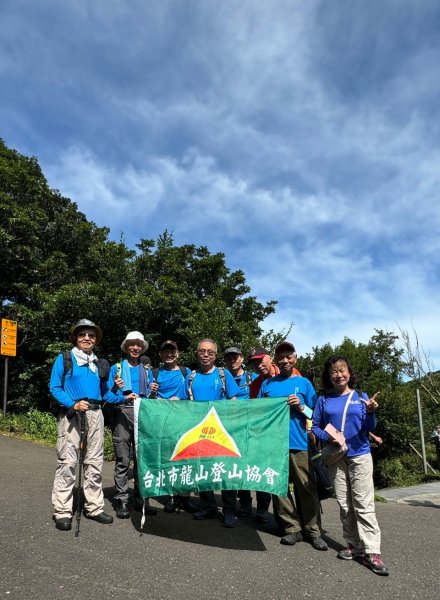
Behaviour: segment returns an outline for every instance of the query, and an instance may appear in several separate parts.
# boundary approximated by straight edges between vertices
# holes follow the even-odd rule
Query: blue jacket
[[[311,383],[308,379],[299,376],[287,377],[278,374],[277,376],[264,380],[259,392],[258,397],[287,397],[293,394],[297,395],[300,400],[300,404],[304,404],[313,410],[317,399],[315,391]],[[289,443],[290,450],[299,450],[303,451],[308,449],[308,438],[306,428],[306,418],[299,410],[292,406],[290,410]]]
[[[98,371],[94,372],[86,365],[79,366],[74,355],[71,352],[72,364],[72,369],[67,372],[65,376],[63,386],[64,366],[63,354],[58,355],[52,368],[49,389],[51,394],[59,404],[68,409],[72,407],[79,400],[85,398],[101,401],[107,390],[106,384],[102,382],[99,376]]]
[[[375,413],[367,413],[365,405],[360,398],[358,392],[355,391],[348,407],[347,412],[344,433],[345,438],[348,449],[347,456],[352,457],[370,453],[369,432],[375,428],[377,423]],[[318,439],[324,442],[328,442],[330,438],[324,429],[328,423],[332,424],[338,431],[341,431],[343,413],[348,394],[340,396],[319,396],[313,415],[312,431]],[[362,397],[367,400],[368,396],[362,392]]]

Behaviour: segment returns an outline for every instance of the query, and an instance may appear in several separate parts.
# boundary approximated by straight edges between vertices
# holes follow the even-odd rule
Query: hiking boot
[[[116,517],[121,519],[125,519],[130,518],[130,512],[128,508],[127,502],[119,500],[117,505],[116,512]]]
[[[53,517],[55,524],[56,528],[60,530],[67,531],[71,529],[72,525],[72,519],[67,517],[57,518]]]
[[[101,524],[109,524],[113,522],[113,517],[103,512],[100,513],[92,516],[86,513],[86,515],[85,513],[86,518],[93,520]]]
[[[337,557],[343,560],[351,560],[354,558],[359,557],[363,557],[364,553],[361,549],[356,549],[353,545],[349,544],[347,547],[341,550],[337,553]]]
[[[267,523],[268,521],[267,511],[263,509],[257,509],[255,517],[255,521],[258,523]]]
[[[328,546],[326,542],[319,536],[315,537],[310,537],[309,539],[310,543],[314,549],[321,551],[326,551],[328,550]]]
[[[164,512],[169,513],[174,513],[176,510],[176,505],[174,500],[173,498],[171,499],[165,503],[164,508]]]
[[[182,509],[187,512],[191,514],[193,514],[200,511],[200,506],[192,502],[192,500],[187,496],[182,496],[178,495],[176,499],[177,508]]]
[[[283,537],[281,538],[280,543],[283,545],[288,545],[292,546],[296,544],[297,542],[302,541],[302,537],[301,532],[291,532],[293,533],[288,533]]]
[[[229,528],[234,528],[236,525],[236,518],[234,513],[228,512],[224,514],[224,527]]]
[[[214,509],[202,510],[198,511],[193,514],[193,518],[197,520],[203,520],[214,519],[218,517],[218,510],[213,508]]]
[[[373,572],[379,575],[385,575],[385,576],[389,575],[389,571],[383,562],[380,554],[371,553],[373,554],[365,554],[363,561],[365,565],[369,567]]]

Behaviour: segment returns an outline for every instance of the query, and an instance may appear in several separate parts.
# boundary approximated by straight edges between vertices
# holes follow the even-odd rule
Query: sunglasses
[[[96,333],[90,332],[78,332],[77,337],[79,339],[83,339],[87,337],[90,339],[96,339]]]

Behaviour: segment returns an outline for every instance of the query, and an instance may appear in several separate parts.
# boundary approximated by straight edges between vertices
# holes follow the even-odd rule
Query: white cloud
[[[109,226],[116,240],[122,231],[131,246],[143,238],[156,238],[165,228],[173,232],[177,243],[192,243],[225,253],[229,267],[243,269],[253,292],[261,299],[280,299],[279,310],[267,321],[283,329],[293,320],[300,349],[348,337],[369,339],[375,327],[385,328],[414,319],[440,356],[440,343],[432,334],[439,326],[436,306],[440,288],[439,249],[440,207],[438,200],[440,151],[437,62],[439,44],[433,24],[439,13],[430,5],[413,10],[413,2],[403,0],[386,6],[330,7],[327,3],[278,0],[257,5],[249,0],[239,3],[131,3],[115,0],[91,5],[22,2],[11,4],[0,27],[0,73],[4,81],[0,112],[6,125],[5,140],[38,157],[51,185],[73,199],[92,221]],[[410,13],[418,26],[404,29],[402,24]]]

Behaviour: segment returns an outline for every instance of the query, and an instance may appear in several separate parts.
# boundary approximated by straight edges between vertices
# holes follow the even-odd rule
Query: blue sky
[[[51,186],[73,200],[91,221],[111,227],[111,236],[133,247],[140,238],[155,238],[166,229],[173,233],[176,244],[192,243],[225,253],[228,267],[243,270],[254,295],[261,301],[277,299],[277,313],[266,320],[264,328],[285,329],[294,322],[291,336],[301,355],[326,342],[337,344],[346,336],[364,343],[378,330],[415,329],[438,370],[440,366],[440,285],[440,77],[440,4],[433,0],[248,1],[169,0],[65,0],[3,0],[0,22],[0,135],[11,148],[37,157]]]

